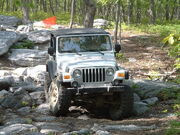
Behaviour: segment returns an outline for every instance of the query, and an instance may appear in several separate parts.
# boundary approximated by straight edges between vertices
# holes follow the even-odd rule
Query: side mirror
[[[54,53],[54,48],[53,47],[49,47],[48,50],[48,54],[52,56]]]
[[[116,45],[115,43],[115,52],[118,53],[119,53],[121,49],[121,45],[117,43]]]

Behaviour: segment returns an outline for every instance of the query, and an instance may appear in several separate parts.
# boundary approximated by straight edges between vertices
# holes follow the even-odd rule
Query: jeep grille
[[[105,74],[106,76],[105,72],[105,68],[93,68],[91,69],[82,69],[83,82],[104,82],[105,80]]]

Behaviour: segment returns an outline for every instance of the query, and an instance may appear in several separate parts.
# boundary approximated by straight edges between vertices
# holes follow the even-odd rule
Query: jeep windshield
[[[59,40],[58,48],[59,52],[63,53],[67,52],[70,53],[87,52],[96,52],[107,51],[111,51],[112,49],[110,38],[108,35],[89,35],[85,36],[80,35],[78,36],[64,37],[60,37]]]

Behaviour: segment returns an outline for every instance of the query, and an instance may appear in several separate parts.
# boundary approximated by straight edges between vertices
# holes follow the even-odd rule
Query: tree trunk
[[[53,15],[55,15],[53,4],[53,1],[51,0],[49,0],[50,8]]]
[[[3,0],[2,3],[1,7],[1,11],[4,11],[5,0]]]
[[[72,28],[74,20],[75,8],[75,0],[72,0],[71,7],[71,12],[70,25],[69,27]]]
[[[136,13],[136,23],[139,24],[141,23],[141,4],[140,6],[141,2],[142,1],[138,0],[136,2],[136,8],[137,6]]]
[[[172,21],[175,13],[175,11],[177,7],[176,2],[177,4],[177,0],[174,0],[174,5],[172,11],[170,20]],[[180,11],[179,10],[179,12],[180,12]]]
[[[86,7],[86,14],[84,22],[84,27],[87,28],[92,28],[93,26],[94,19],[96,11],[96,2],[93,0],[84,0]]]
[[[29,0],[21,0],[22,5],[23,19],[23,23],[27,24],[30,23],[29,12]]]
[[[6,11],[9,11],[9,0],[6,0]]]
[[[119,43],[121,44],[122,35],[121,37],[122,29],[122,11],[120,7],[120,15],[119,19],[120,23],[119,34]]]
[[[64,12],[66,12],[66,8],[67,4],[66,6],[67,2],[68,1],[64,0],[64,6],[63,4],[64,10]]]
[[[170,20],[169,19],[169,0],[166,0],[166,13],[165,11],[166,21]]]
[[[116,22],[114,34],[114,41],[116,45],[118,43],[117,39],[118,27],[119,23],[120,9],[120,0],[119,0],[117,4],[116,18]]]
[[[149,12],[150,16],[150,23],[153,24],[155,23],[156,17],[155,5],[155,1],[154,0],[150,0],[150,8]]]
[[[128,8],[127,19],[127,23],[129,26],[130,22],[130,0],[127,0]]]
[[[47,5],[46,0],[42,0],[43,11],[46,12],[47,12]]]

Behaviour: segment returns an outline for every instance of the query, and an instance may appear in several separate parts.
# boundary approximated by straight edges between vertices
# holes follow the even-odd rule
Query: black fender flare
[[[53,80],[57,75],[57,63],[51,60],[49,61],[47,61],[46,66],[46,70],[49,74],[50,79]]]

